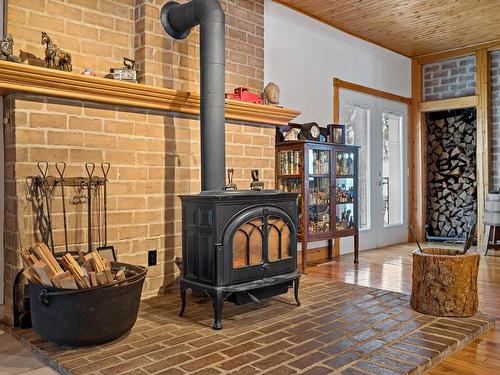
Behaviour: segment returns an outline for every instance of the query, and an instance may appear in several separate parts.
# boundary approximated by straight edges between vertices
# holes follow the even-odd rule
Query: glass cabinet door
[[[308,151],[308,163],[307,167],[308,177],[308,218],[309,226],[308,231],[311,236],[329,235],[332,231],[331,224],[331,214],[330,210],[331,202],[331,149],[320,149],[310,148]]]
[[[301,223],[302,214],[301,211],[302,204],[301,200],[302,186],[302,170],[301,170],[303,154],[302,150],[282,150],[278,152],[279,169],[278,167],[279,174],[278,177],[279,190],[286,192],[299,193],[297,202],[299,218],[299,223]],[[298,234],[301,234],[301,224],[298,227]]]
[[[355,195],[356,190],[355,181],[355,172],[356,156],[354,152],[342,151],[337,151],[335,155],[336,161],[335,165],[336,169],[335,192],[336,222],[336,230],[347,230],[355,228],[355,224],[356,216],[355,217],[356,201],[357,197]]]

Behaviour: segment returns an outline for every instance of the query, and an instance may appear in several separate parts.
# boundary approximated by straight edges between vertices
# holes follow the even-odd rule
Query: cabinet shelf
[[[4,61],[0,61],[0,94],[5,95],[11,93],[22,93],[101,103],[122,106],[158,110],[181,114],[198,116],[200,112],[200,94],[182,91],[97,77],[91,77],[75,73]],[[256,104],[226,99],[225,105],[226,119],[240,122],[268,124],[279,126],[287,124],[301,113],[296,110]]]
[[[351,175],[336,175],[336,179],[353,179],[357,176]]]
[[[280,175],[279,178],[284,179],[293,179],[302,178],[302,175],[300,174],[289,174],[285,175]]]
[[[331,176],[331,174],[309,174],[309,177],[318,178],[330,178]]]

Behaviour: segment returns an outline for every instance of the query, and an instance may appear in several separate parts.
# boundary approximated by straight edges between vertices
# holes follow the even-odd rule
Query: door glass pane
[[[308,208],[309,222],[309,232],[314,234],[330,232],[330,205],[331,181],[330,177],[309,177],[309,204]]]
[[[278,217],[269,216],[268,221],[268,259],[272,262],[292,257],[291,256],[291,234],[290,229],[287,224],[284,220]]]
[[[361,146],[359,152],[359,206],[359,225],[360,229],[367,229],[370,227],[369,195],[370,184],[369,182],[370,168],[368,156],[369,152],[369,132],[370,110],[353,104],[345,104],[345,118],[344,122],[346,127],[346,144],[353,144]]]
[[[289,150],[285,151],[279,151],[280,171],[280,175],[295,175],[300,174],[301,151],[295,150]]]
[[[308,155],[309,191],[309,203],[308,207],[309,223],[309,233],[316,234],[330,232],[330,207],[331,189],[330,160],[331,150],[325,150],[310,149]]]
[[[298,217],[298,222],[301,223],[302,221],[302,198],[301,194],[302,184],[302,180],[299,178],[282,177],[284,178],[280,178],[280,183],[279,187],[281,191],[288,192],[297,193],[298,195],[297,199]],[[302,229],[300,224],[297,229],[300,235]]]
[[[318,150],[311,149],[309,152],[309,175],[329,175],[330,171],[330,150]]]
[[[402,181],[402,164],[403,160],[402,151],[402,124],[403,118],[401,115],[392,113],[383,113],[383,174],[382,178],[383,198],[383,209],[384,225],[402,224],[402,206],[403,202]]]
[[[258,218],[247,222],[238,228],[233,237],[233,268],[245,267],[262,263],[263,245],[263,218]]]
[[[355,198],[354,193],[354,178],[340,178],[336,177],[336,226],[337,230],[341,230],[353,228],[355,223],[354,222],[355,219],[354,214],[354,202]]]

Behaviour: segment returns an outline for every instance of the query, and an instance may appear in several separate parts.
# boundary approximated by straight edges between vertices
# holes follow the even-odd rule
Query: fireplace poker
[[[47,223],[52,252],[55,253],[53,235],[52,231],[51,212],[49,198],[49,189],[47,179],[48,169],[49,165],[47,161],[40,161],[36,163],[41,175],[42,182],[44,193],[44,197],[46,202],[47,212]]]
[[[112,255],[114,261],[116,261],[116,255],[115,251],[114,246],[108,245],[107,238],[107,190],[108,176],[110,168],[110,163],[108,162],[101,163],[101,168],[103,175],[103,192],[104,198],[103,196],[104,216],[104,245],[99,247],[97,250],[100,251],[111,251]]]
[[[237,190],[237,186],[233,181],[234,170],[235,169],[231,168],[227,170],[228,184],[225,186],[225,190]]]
[[[101,233],[101,182],[99,178],[96,182],[96,188],[94,197],[95,199],[95,206],[94,208],[96,213],[96,217],[97,225],[96,223],[97,231],[97,248],[100,248],[102,244]]]
[[[86,188],[88,193],[88,198],[87,202],[88,206],[88,251],[90,252],[92,249],[92,191],[94,188],[93,174],[95,169],[95,163],[86,163],[85,166],[88,176],[88,180],[84,182]]]
[[[56,162],[55,165],[57,171],[60,177],[61,192],[62,202],[63,216],[64,230],[65,246],[65,250],[67,254],[69,252],[68,247],[67,221],[66,212],[65,198],[64,187],[64,174],[66,167],[66,163],[64,162]]]
[[[412,226],[410,224],[409,228],[412,235],[420,251],[421,253],[422,251],[422,249],[420,245],[416,235]]]

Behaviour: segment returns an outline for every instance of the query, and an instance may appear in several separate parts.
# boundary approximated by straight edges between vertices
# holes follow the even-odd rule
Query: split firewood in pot
[[[116,278],[118,281],[122,281],[126,279],[125,273],[124,270],[119,270],[116,274]]]
[[[74,278],[70,275],[70,276],[60,279],[61,287],[61,288],[66,289],[79,289],[79,288]]]
[[[96,273],[96,277],[99,284],[100,285],[106,285],[108,283],[108,279],[105,272],[103,271],[101,271]]]

